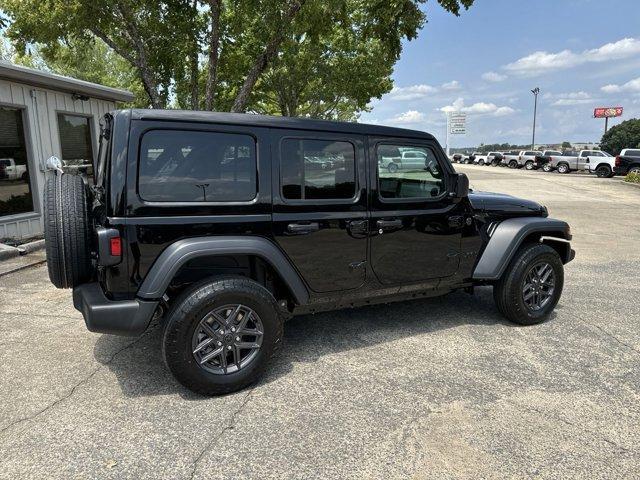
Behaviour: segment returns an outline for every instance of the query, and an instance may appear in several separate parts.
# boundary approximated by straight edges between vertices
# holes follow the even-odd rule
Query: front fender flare
[[[199,237],[180,240],[173,243],[164,250],[152,265],[137,293],[137,297],[144,299],[158,299],[162,297],[173,278],[182,266],[189,261],[199,257],[218,255],[244,254],[255,255],[263,259],[276,270],[291,290],[298,305],[308,303],[309,294],[304,282],[280,249],[266,238],[254,236],[225,236],[223,237]]]
[[[526,237],[533,233],[542,233],[546,235],[555,236],[565,240],[571,240],[570,227],[565,221],[540,217],[521,217],[504,220],[498,225],[486,246],[474,270],[473,279],[480,280],[499,280],[507,266]],[[563,258],[564,263],[568,262],[571,258]]]

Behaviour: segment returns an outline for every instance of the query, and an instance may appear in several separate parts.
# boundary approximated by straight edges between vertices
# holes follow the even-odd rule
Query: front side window
[[[444,174],[442,168],[438,162],[434,153],[430,148],[396,144],[378,144],[376,149],[379,187],[380,196],[385,199],[437,198],[445,192]],[[403,162],[403,152],[408,150],[419,152],[419,161]]]
[[[255,198],[257,190],[257,167],[255,139],[248,135],[227,133],[177,130],[151,130],[143,135],[140,146],[138,187],[140,196],[143,200],[159,202],[216,202],[249,201]]]
[[[88,117],[63,113],[58,113],[58,124],[63,165],[67,171],[93,175],[93,152],[90,122],[92,120]]]
[[[340,141],[287,138],[282,141],[280,163],[282,194],[285,199],[296,200],[317,200],[350,199],[356,197],[355,148],[350,142]]]
[[[30,188],[30,180],[24,129],[23,114],[22,109],[0,107],[0,217],[33,211],[34,207],[32,194]]]

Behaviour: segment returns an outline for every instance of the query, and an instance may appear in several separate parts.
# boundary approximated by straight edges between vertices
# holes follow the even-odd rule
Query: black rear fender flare
[[[257,256],[263,259],[275,269],[290,289],[296,302],[301,305],[306,304],[309,298],[309,293],[301,277],[284,254],[274,243],[263,237],[243,236],[226,236],[224,237],[199,237],[180,240],[173,243],[166,248],[155,261],[137,292],[137,297],[147,300],[153,300],[160,299],[164,294],[171,281],[183,265],[194,258],[222,255],[244,254]]]
[[[535,236],[537,241],[541,239],[558,250],[564,263],[571,261],[573,255],[568,242],[571,238],[570,227],[566,222],[554,219],[538,217],[524,217],[520,218],[513,218],[502,221],[496,228],[482,253],[473,273],[473,280],[498,280],[501,276],[518,249],[527,238]],[[553,242],[553,238],[558,238],[559,242]]]

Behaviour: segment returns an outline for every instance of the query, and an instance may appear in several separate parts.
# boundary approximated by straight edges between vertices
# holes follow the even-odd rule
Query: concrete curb
[[[3,244],[0,244],[0,261],[7,260],[16,257],[20,255],[20,251],[18,248]]]
[[[45,248],[45,239],[41,239],[23,244],[16,248],[20,251],[21,256],[36,251],[41,250]]]

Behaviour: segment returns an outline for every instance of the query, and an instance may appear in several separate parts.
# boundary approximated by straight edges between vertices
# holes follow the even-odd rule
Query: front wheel
[[[501,314],[511,321],[523,325],[531,325],[540,323],[546,320],[557,304],[562,293],[564,278],[563,264],[557,252],[548,245],[540,244],[527,244],[520,248],[493,290],[495,302]]]
[[[210,280],[196,285],[188,290],[179,297],[169,313],[164,329],[162,346],[165,362],[176,379],[183,385],[193,391],[205,395],[222,395],[242,389],[256,381],[261,375],[281,342],[283,334],[283,322],[274,298],[269,291],[254,281],[240,277],[230,277]]]

